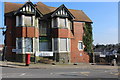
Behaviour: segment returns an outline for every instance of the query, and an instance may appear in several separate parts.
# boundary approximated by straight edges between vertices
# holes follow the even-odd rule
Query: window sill
[[[78,49],[79,51],[83,51],[83,49]]]

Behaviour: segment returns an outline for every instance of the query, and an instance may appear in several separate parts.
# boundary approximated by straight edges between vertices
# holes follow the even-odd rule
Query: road
[[[2,77],[5,78],[118,78],[118,70],[116,69],[102,69],[104,68],[100,69],[101,68],[97,69],[96,68],[94,69],[95,68],[90,69],[84,68],[86,69],[74,68],[54,68],[56,69],[52,68],[47,68],[49,69],[45,68],[47,69],[43,68],[45,69],[31,68],[32,69],[28,68],[15,68],[3,67],[2,70]]]

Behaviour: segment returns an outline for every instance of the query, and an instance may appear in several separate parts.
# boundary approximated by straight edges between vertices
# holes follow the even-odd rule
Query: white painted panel
[[[35,16],[32,16],[33,20],[33,26],[35,26]]]
[[[63,8],[63,15],[65,15],[65,10]]]
[[[25,7],[23,7],[23,11],[25,11]]]
[[[60,10],[61,14],[62,16],[62,10]]]
[[[19,11],[22,12],[22,10]]]
[[[22,17],[22,26],[26,25],[25,24],[24,22],[25,18],[24,20],[25,16],[23,14]]]
[[[28,11],[28,6],[26,4],[26,11]]]
[[[58,14],[60,14],[60,11],[58,11]]]
[[[18,16],[16,16],[16,26],[18,26]]]
[[[29,4],[29,10],[31,13],[31,6]]]

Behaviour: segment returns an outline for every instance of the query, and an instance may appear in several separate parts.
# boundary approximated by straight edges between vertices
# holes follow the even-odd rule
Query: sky
[[[93,40],[94,40],[93,44],[114,44],[118,43],[118,2],[42,2],[45,4],[49,6],[58,7],[63,4],[65,4],[66,7],[70,9],[83,10],[89,17],[93,22],[92,26],[93,28]],[[4,17],[3,14],[4,16],[3,12],[4,10],[3,5],[4,4],[0,3],[0,19],[1,17],[0,22],[0,26],[4,26],[3,21]],[[3,37],[1,33],[1,29],[0,31],[0,44],[3,43]]]

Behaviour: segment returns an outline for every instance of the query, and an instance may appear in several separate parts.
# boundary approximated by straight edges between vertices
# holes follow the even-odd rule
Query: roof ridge
[[[71,9],[68,8],[68,10],[72,10],[81,11],[83,10]],[[47,6],[53,8],[59,8],[57,7]]]

